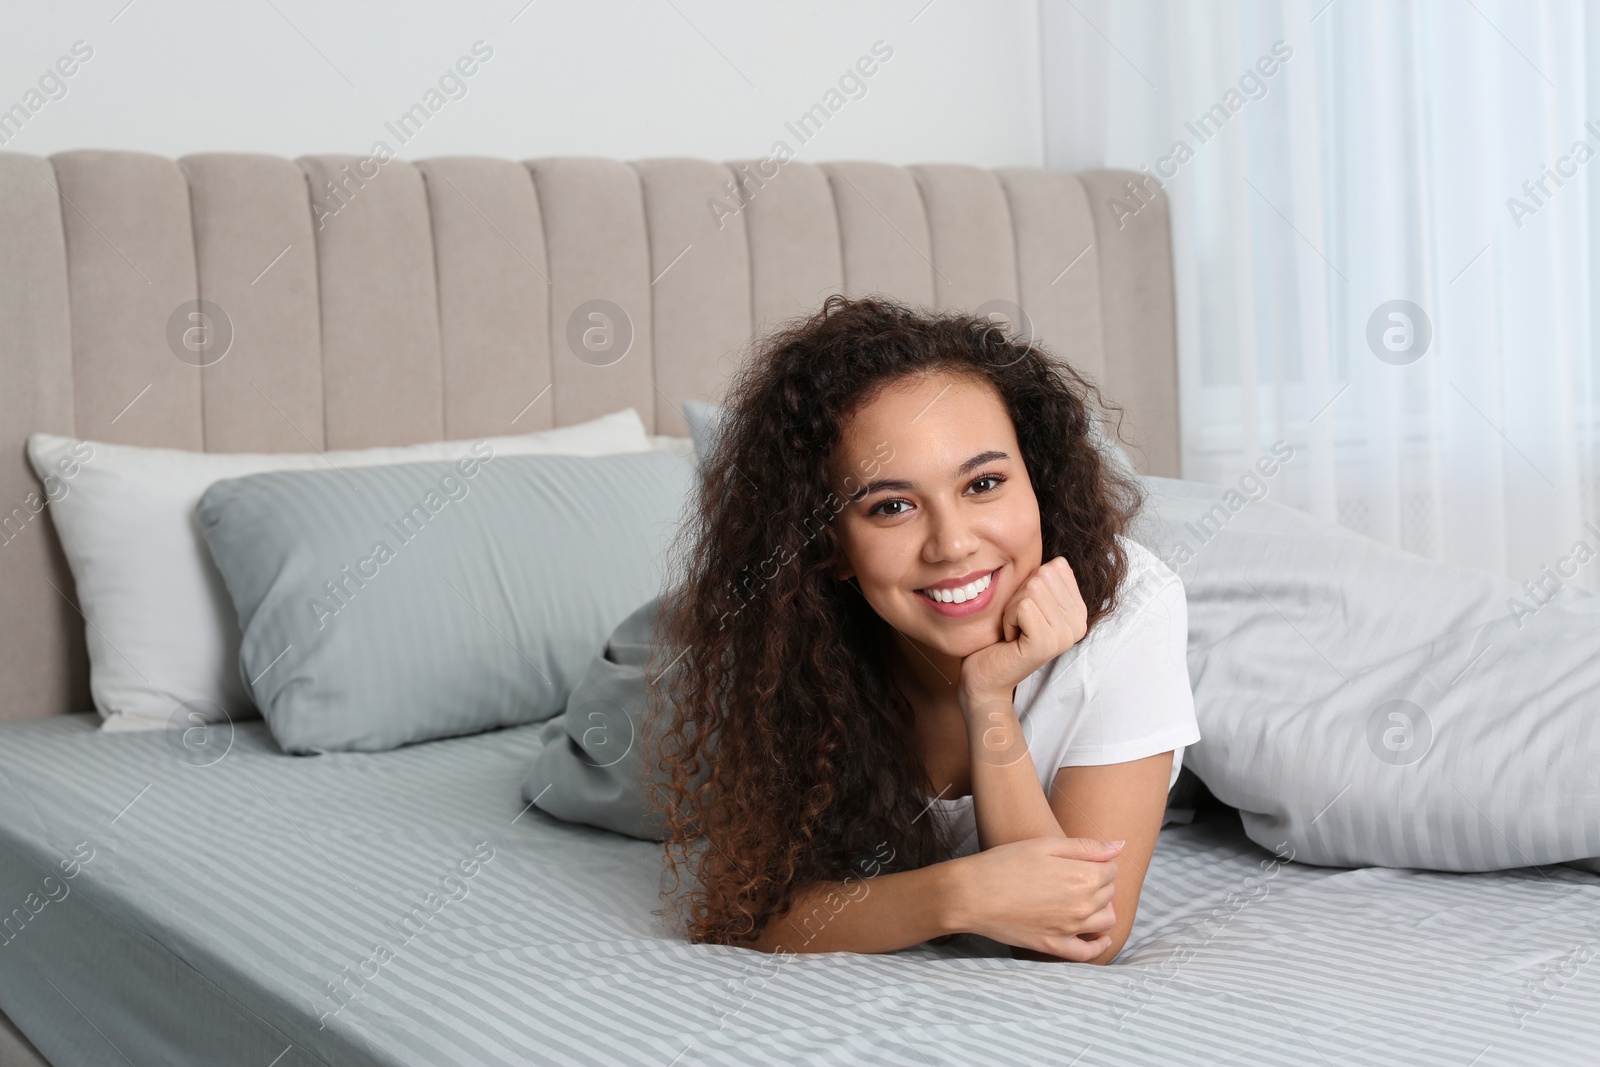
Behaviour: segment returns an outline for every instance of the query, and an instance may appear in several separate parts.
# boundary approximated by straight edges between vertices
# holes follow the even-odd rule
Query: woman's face
[[[833,487],[847,501],[834,522],[843,557],[835,571],[840,578],[855,577],[869,604],[895,629],[930,652],[961,658],[1002,639],[1001,611],[1020,584],[1042,564],[1040,511],[1010,418],[999,393],[985,381],[942,373],[896,381],[850,415],[830,465]]]

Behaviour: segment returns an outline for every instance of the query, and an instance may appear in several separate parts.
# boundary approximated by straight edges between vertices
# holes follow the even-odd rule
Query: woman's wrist
[[[997,693],[983,691],[974,692],[959,688],[958,693],[958,703],[965,720],[970,724],[975,720],[985,720],[996,711],[1014,711],[1012,700],[1013,690]]]
[[[945,861],[937,865],[942,871],[934,896],[934,920],[941,935],[973,932],[973,914],[975,870],[975,856],[965,856]]]
[[[974,767],[974,794],[978,789],[978,766],[1007,767],[1019,763],[1028,752],[1026,737],[1009,693],[1003,696],[980,699],[962,708]]]

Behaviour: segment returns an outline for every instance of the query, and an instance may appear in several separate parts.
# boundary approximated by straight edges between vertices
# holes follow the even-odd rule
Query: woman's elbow
[[[1052,962],[1074,962],[1095,965],[1105,965],[1110,963],[1116,958],[1121,946],[1113,946],[1098,956],[1083,960],[1074,960],[1064,957],[1041,955],[1039,958]]]
[[[777,939],[764,936],[756,941],[742,943],[736,946],[751,949],[765,954],[782,955],[793,954],[793,950],[785,943]]]
[[[1085,959],[1076,959],[1013,946],[1011,950],[1013,958],[1043,962],[1076,963],[1100,965],[1108,964],[1114,960],[1122,948],[1122,942],[1114,942],[1111,946],[1096,957]]]
[[[1099,965],[1109,964],[1115,960],[1122,950],[1131,932],[1119,930],[1112,933],[1112,940],[1110,946],[1099,956],[1089,962]]]

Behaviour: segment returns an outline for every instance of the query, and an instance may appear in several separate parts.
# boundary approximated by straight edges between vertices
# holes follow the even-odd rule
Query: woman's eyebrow
[[[915,491],[917,487],[914,482],[903,479],[875,479],[850,496],[851,501],[858,501],[874,493],[885,490],[906,491]],[[1004,451],[990,450],[975,455],[958,466],[955,472],[957,477],[967,474],[978,467],[994,461],[1011,458]]]

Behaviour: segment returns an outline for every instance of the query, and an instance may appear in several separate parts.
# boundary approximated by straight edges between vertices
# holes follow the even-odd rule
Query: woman
[[[984,318],[924,315],[889,301],[832,296],[816,314],[769,338],[731,384],[718,442],[703,459],[700,511],[679,542],[684,579],[663,602],[652,702],[658,736],[647,754],[669,783],[659,791],[675,893],[686,866],[694,882],[679,901],[690,939],[777,951],[891,951],[962,931],[991,937],[1023,958],[1108,963],[1126,941],[1183,746],[1199,740],[1185,661],[1186,615],[1181,583],[1153,554],[1123,535],[1142,501],[1137,483],[1096,445],[1099,393],[1078,373]]]

